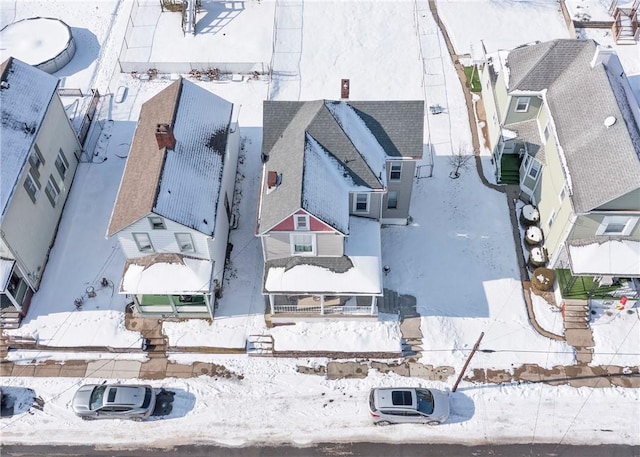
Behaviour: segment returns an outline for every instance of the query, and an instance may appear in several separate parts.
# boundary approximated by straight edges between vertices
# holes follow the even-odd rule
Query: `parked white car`
[[[156,400],[156,395],[154,389],[148,385],[103,384],[99,385],[92,384],[81,386],[73,397],[72,406],[75,413],[84,420],[103,419],[130,419],[136,421],[140,421],[150,416],[154,411]]]
[[[434,389],[403,387],[401,388],[375,388],[370,391],[369,400],[369,407],[371,416],[375,425],[386,425],[404,423],[422,423],[430,425],[437,425],[447,420],[450,410],[449,398],[448,393]]]

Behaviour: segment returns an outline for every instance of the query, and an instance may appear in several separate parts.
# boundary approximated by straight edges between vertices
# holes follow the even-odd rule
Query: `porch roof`
[[[210,285],[212,268],[212,262],[204,259],[199,259],[178,254],[156,254],[142,258],[128,260],[125,265],[120,291],[121,293],[130,294],[196,294],[210,293],[211,289]]]
[[[569,245],[569,254],[573,274],[578,275],[606,275],[622,277],[640,277],[640,242],[629,240],[611,240],[600,243],[596,242],[584,245]]]
[[[268,294],[298,293],[307,294],[336,294],[383,295],[381,257],[380,226],[379,221],[352,216],[349,223],[350,227],[350,235],[345,242],[345,260],[353,265],[349,268],[333,268],[318,261],[323,258],[310,257],[307,262],[301,257],[294,257],[295,261],[288,263],[286,258],[284,262],[276,262],[265,265],[265,277],[264,292]],[[329,258],[333,261],[332,266],[342,258]]]
[[[4,293],[6,290],[11,274],[13,266],[16,262],[14,260],[4,259],[0,259],[0,292]]]

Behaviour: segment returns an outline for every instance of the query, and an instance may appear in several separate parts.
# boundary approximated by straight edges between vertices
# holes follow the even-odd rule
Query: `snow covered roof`
[[[18,181],[26,164],[41,125],[58,85],[58,79],[34,67],[14,58],[9,58],[0,65],[1,82],[0,87],[0,152],[1,156],[0,177],[0,209],[3,217]]]
[[[509,53],[508,62],[510,73],[509,90],[534,91],[547,91],[546,97],[561,148],[566,160],[565,172],[572,184],[571,198],[576,212],[585,213],[632,191],[640,187],[640,132],[634,119],[631,106],[638,103],[629,97],[623,86],[628,83],[624,74],[617,70],[615,53],[608,62],[592,65],[597,48],[594,40],[578,40],[560,39],[515,49]],[[613,125],[606,126],[604,120],[611,117],[617,120]]]
[[[212,261],[194,258],[178,254],[161,253],[135,259],[128,260],[125,265],[120,292],[128,294],[176,294],[207,293],[211,291],[210,283],[212,266]]]
[[[345,257],[294,257],[270,261],[265,264],[265,274],[264,293],[348,294],[359,294],[382,295],[383,291],[380,260],[381,256],[380,225],[378,221],[354,216],[349,218],[350,234],[345,243]]]
[[[214,231],[223,167],[223,161],[233,104],[188,81],[180,79],[143,104],[125,169],[107,233],[109,237],[152,212],[211,236]],[[159,148],[156,138],[157,126],[163,124],[171,126],[176,143],[172,150],[168,147]]]
[[[640,277],[640,242],[631,240],[609,240],[602,242],[595,242],[584,245],[569,245],[569,253],[571,261],[572,273],[578,275],[608,275],[622,277]]]
[[[421,159],[423,149],[424,101],[364,101],[360,102],[319,100],[302,102],[264,101],[263,155],[268,158],[264,171],[274,171],[280,175],[281,181],[276,189],[268,189],[267,184],[263,179],[258,232],[264,233],[298,209],[303,208],[314,214],[328,224],[340,230],[345,230],[348,213],[343,215],[336,214],[345,206],[331,208],[326,205],[328,184],[336,179],[316,170],[308,170],[305,155],[323,150],[332,158],[334,165],[323,168],[335,174],[336,166],[349,186],[357,186],[363,189],[383,189],[386,184],[385,161],[391,158]],[[321,214],[314,213],[318,208],[322,208]],[[315,163],[319,156],[309,159]]]

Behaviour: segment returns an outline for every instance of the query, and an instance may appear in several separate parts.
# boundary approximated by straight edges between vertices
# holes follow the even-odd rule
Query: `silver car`
[[[369,400],[369,407],[371,416],[375,425],[385,425],[403,423],[422,423],[430,425],[436,425],[445,421],[449,415],[450,409],[448,393],[439,390],[407,387],[409,388],[375,388],[370,391]]]
[[[72,403],[72,407],[76,415],[85,420],[118,418],[140,421],[150,416],[155,408],[156,396],[154,389],[148,385],[103,384],[99,385],[91,384],[80,387],[74,396]]]

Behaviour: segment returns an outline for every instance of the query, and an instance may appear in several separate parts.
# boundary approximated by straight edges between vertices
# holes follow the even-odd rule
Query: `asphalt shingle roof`
[[[640,133],[629,107],[629,102],[623,88],[624,80],[621,75],[602,63],[591,66],[597,47],[593,40],[573,40],[563,39],[516,49],[509,53],[508,59],[510,90],[547,91],[546,98],[553,118],[562,152],[566,160],[566,173],[570,182],[572,202],[577,213],[585,213],[628,193],[640,187]],[[611,116],[617,120],[612,126],[606,127],[603,121]]]
[[[264,233],[298,209],[304,207],[304,201],[310,201],[309,192],[324,192],[320,186],[303,186],[305,148],[308,136],[336,160],[340,167],[346,171],[353,185],[374,189],[383,189],[384,178],[379,171],[374,172],[365,158],[366,151],[358,151],[354,142],[345,131],[332,111],[334,104],[345,103],[359,117],[368,135],[384,149],[387,157],[421,158],[423,149],[424,105],[422,101],[389,101],[337,102],[319,100],[302,102],[265,101],[263,109],[263,155],[268,158],[266,171],[275,171],[282,177],[278,188],[269,190],[263,179],[262,198],[258,224],[258,233]],[[335,227],[331,219],[324,217],[325,222]],[[345,233],[343,227],[336,227]]]

